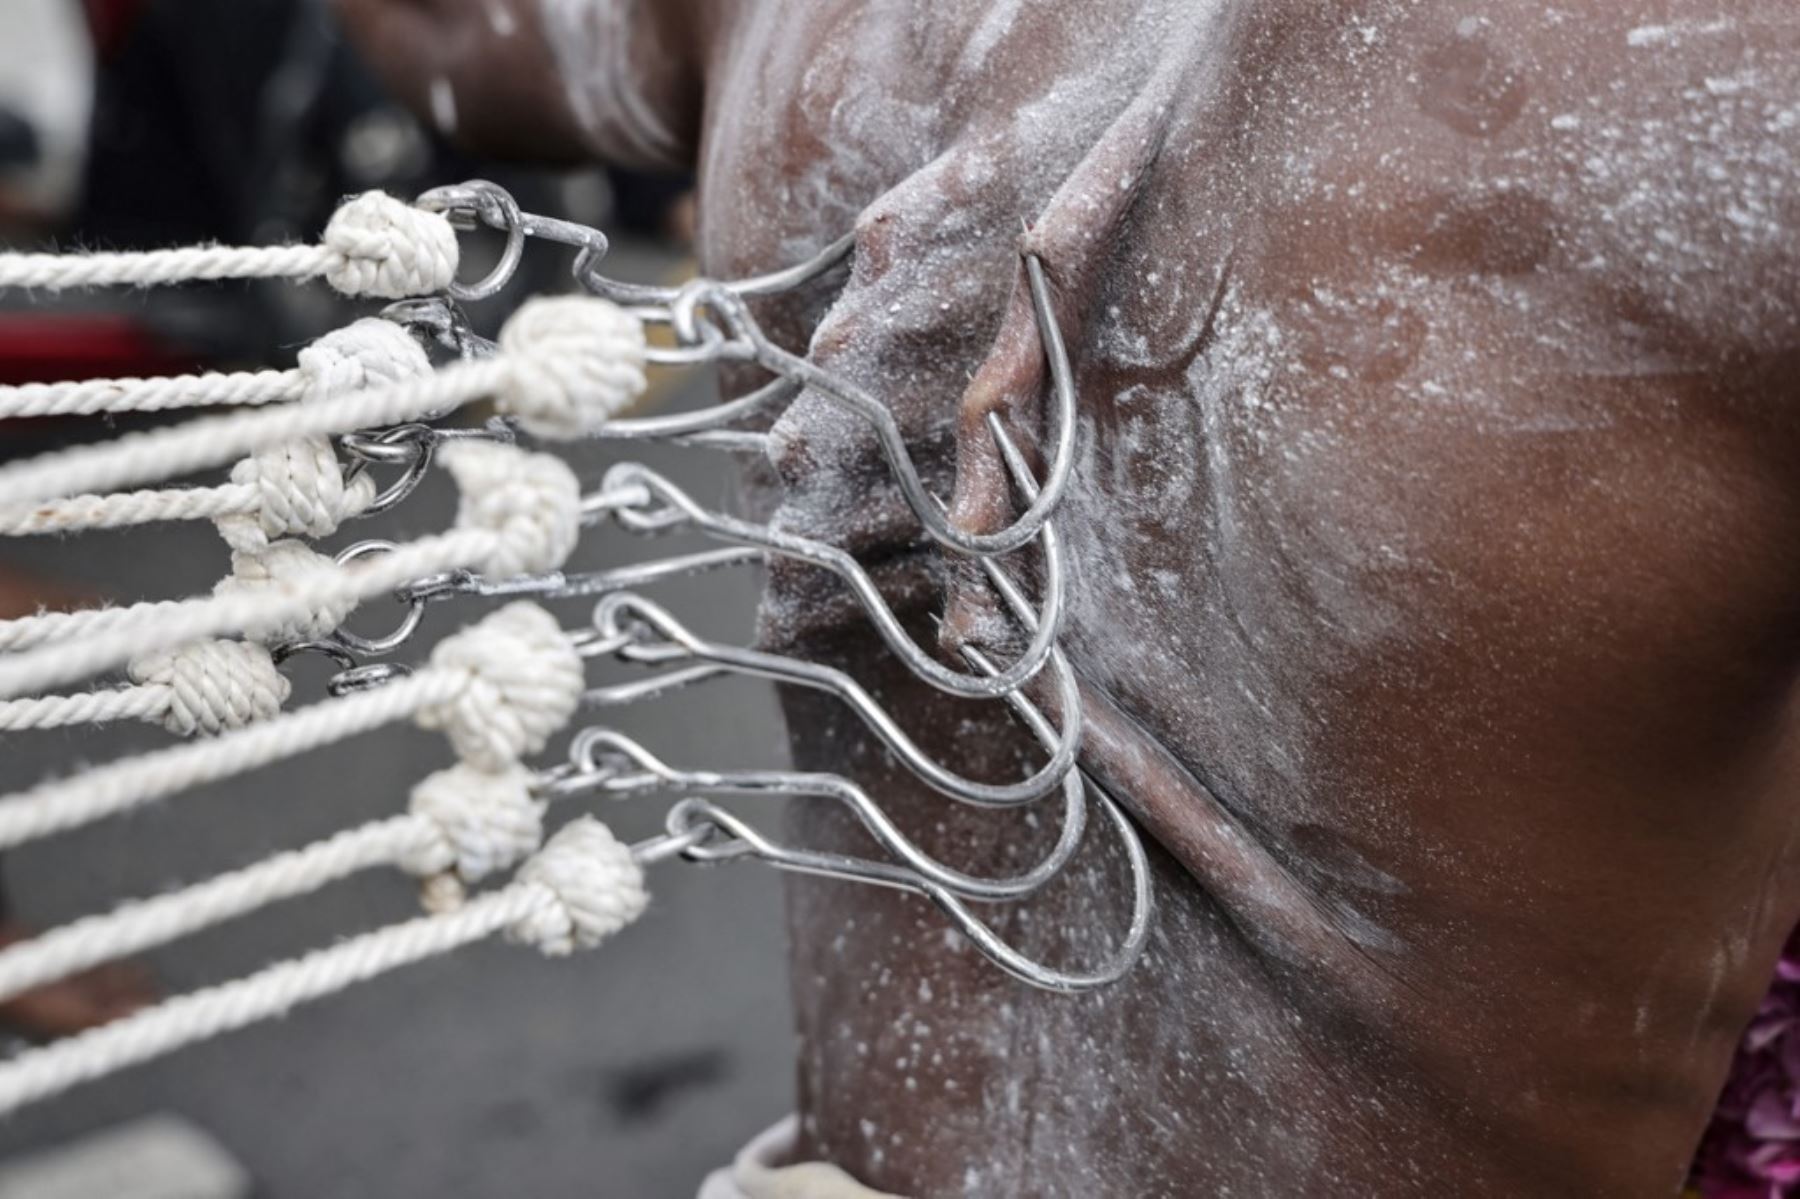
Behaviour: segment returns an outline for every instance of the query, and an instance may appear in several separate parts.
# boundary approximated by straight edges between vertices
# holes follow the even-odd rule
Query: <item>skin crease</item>
[[[723,277],[795,260],[854,224],[859,252],[848,282],[758,309],[773,334],[890,401],[927,476],[971,527],[998,526],[1010,505],[982,417],[997,409],[1027,443],[1042,435],[1041,366],[1015,264],[1022,220],[1051,272],[1082,395],[1077,476],[1058,520],[1072,559],[1067,647],[1089,705],[1083,762],[1156,841],[1158,924],[1144,963],[1116,988],[1072,1000],[1015,986],[961,944],[923,902],[811,881],[789,888],[804,1148],[881,1189],[911,1195],[1673,1195],[1747,1020],[1800,909],[1795,817],[1800,418],[1800,19],[1786,0],[1575,0],[1552,7],[1418,3],[718,2],[620,8],[636,79],[700,170],[703,268]],[[1006,647],[1010,635],[967,569],[923,551],[868,434],[816,396],[803,396],[775,427],[778,452],[749,499],[784,525],[864,551],[919,629]],[[491,146],[558,158],[628,154],[634,141],[543,84],[563,18],[514,0],[515,34],[495,36],[487,3],[340,0],[407,96],[420,97],[437,71],[487,81],[464,133]],[[1018,777],[1035,759],[1001,716],[908,679],[829,582],[790,567],[772,572],[764,641],[850,668],[944,761],[983,777]],[[957,808],[909,779],[829,699],[785,696],[796,764],[852,774],[955,865],[1000,870],[1026,863],[1054,830]],[[998,930],[1055,961],[1094,961],[1120,929],[1126,895],[1115,855],[1092,833],[1079,870],[1028,905],[992,912]],[[809,845],[862,848],[834,812],[797,807],[789,832]]]

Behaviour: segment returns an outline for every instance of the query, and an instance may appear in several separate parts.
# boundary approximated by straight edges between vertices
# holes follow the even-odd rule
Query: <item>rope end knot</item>
[[[629,851],[602,822],[585,816],[564,827],[519,870],[518,882],[542,889],[544,899],[508,930],[512,939],[533,945],[548,956],[566,956],[578,948],[592,948],[635,920],[649,905],[642,870]]]
[[[495,397],[500,411],[517,418],[526,431],[546,439],[571,440],[592,434],[636,400],[645,389],[645,340],[641,322],[611,302],[592,296],[557,296],[529,299],[506,323],[498,339],[512,366],[511,375]]]
[[[321,240],[332,259],[325,272],[327,283],[347,296],[395,299],[436,294],[445,291],[454,278],[460,255],[455,231],[445,216],[421,209],[378,191],[369,191],[341,204],[328,223]]]
[[[461,882],[472,883],[517,865],[541,845],[543,805],[531,797],[532,772],[515,763],[494,771],[482,771],[461,763],[429,775],[413,788],[409,811],[427,820],[431,832],[400,863],[408,872],[429,878],[453,871]]]
[[[203,640],[144,655],[128,664],[128,676],[139,685],[160,685],[169,687],[169,705],[161,723],[177,735],[217,734],[276,716],[290,693],[290,684],[277,668],[267,648],[257,643],[226,640]]]
[[[585,681],[581,658],[554,618],[546,610],[527,602],[515,602],[440,642],[431,655],[432,670],[461,676],[461,684],[447,700],[421,709],[415,718],[422,727],[443,729],[462,760],[484,770],[500,772],[539,749],[568,722],[579,704]]]
[[[482,572],[499,577],[559,569],[575,549],[581,533],[581,493],[578,479],[567,464],[553,455],[530,453],[513,446],[483,441],[467,441],[446,445],[437,458],[455,480],[460,496],[457,526],[486,530],[495,534],[494,548],[481,564]]]

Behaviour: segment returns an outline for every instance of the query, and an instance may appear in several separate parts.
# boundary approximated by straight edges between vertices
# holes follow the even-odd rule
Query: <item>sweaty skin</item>
[[[1143,965],[1114,989],[1075,1000],[1020,988],[983,963],[919,900],[805,880],[789,888],[804,1148],[881,1190],[910,1195],[1672,1195],[1799,904],[1800,718],[1794,699],[1800,574],[1800,13],[1789,0],[1567,0],[1554,6],[1295,0],[690,0],[342,0],[364,32],[407,18],[419,34],[382,44],[403,92],[501,59],[558,73],[498,89],[476,137],[538,154],[645,157],[698,166],[703,269],[724,277],[794,261],[854,226],[858,253],[848,284],[759,307],[770,331],[890,402],[927,476],[972,528],[1003,524],[1011,505],[983,417],[995,409],[1026,443],[1043,438],[1042,367],[1016,265],[1020,239],[1045,256],[1080,379],[1080,458],[1059,522],[1072,558],[1066,648],[1089,705],[1083,763],[1156,842],[1158,925]],[[925,636],[947,606],[946,642],[1017,643],[970,571],[923,547],[865,428],[809,394],[776,423],[777,451],[749,500],[784,525],[864,553]],[[785,567],[771,576],[764,640],[855,672],[943,762],[1014,778],[1036,759],[994,706],[944,697],[906,676],[826,577]],[[786,696],[796,764],[852,774],[955,865],[998,871],[1027,862],[1055,830],[956,808],[910,779],[828,698]],[[1126,894],[1117,856],[1093,833],[1080,870],[995,924],[1022,946],[1064,962],[1094,961],[1121,929]],[[812,846],[863,848],[835,812],[797,806],[789,832]]]

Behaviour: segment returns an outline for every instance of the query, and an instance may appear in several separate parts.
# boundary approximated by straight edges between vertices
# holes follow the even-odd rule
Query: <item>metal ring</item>
[[[357,658],[343,646],[327,640],[311,640],[284,643],[271,648],[271,656],[274,663],[278,666],[303,653],[317,653],[330,659],[342,669],[354,669],[357,665]]]
[[[678,856],[686,858],[690,852],[699,848],[721,831],[718,826],[701,818],[679,833],[668,833],[633,844],[630,848],[632,858],[641,865],[650,865]]]
[[[436,446],[447,438],[439,430],[421,423],[410,423],[375,433],[351,433],[340,436],[340,446],[359,460],[346,477],[352,479],[361,474],[368,462],[405,463],[406,468],[400,477],[380,492],[358,516],[365,518],[389,511],[410,496],[423,481],[433,461]]]
[[[410,640],[422,621],[427,603],[423,598],[415,597],[405,601],[406,613],[397,629],[383,637],[371,639],[353,633],[341,625],[330,634],[328,640],[364,656],[379,656],[390,652]],[[392,552],[398,548],[392,541],[370,539],[356,543],[337,554],[335,560],[340,566],[374,553]]]
[[[463,302],[480,301],[499,293],[511,279],[521,262],[526,235],[524,214],[511,194],[496,184],[483,180],[472,180],[464,184],[431,189],[414,202],[424,210],[445,213],[455,224],[457,216],[470,213],[488,227],[505,231],[506,241],[500,260],[487,276],[474,283],[465,284],[453,279],[445,289],[453,299]]]
[[[327,683],[327,693],[336,699],[346,695],[371,690],[411,674],[411,667],[398,663],[375,663],[350,668],[337,673]]]
[[[360,431],[341,434],[338,442],[346,452],[363,461],[393,465],[411,462],[427,439],[419,434],[431,432],[430,427],[421,423],[411,423],[377,431]]]

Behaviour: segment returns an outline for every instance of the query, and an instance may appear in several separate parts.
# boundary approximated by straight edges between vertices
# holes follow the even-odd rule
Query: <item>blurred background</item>
[[[406,1196],[680,1197],[793,1103],[778,883],[756,867],[705,870],[672,863],[652,874],[652,912],[600,951],[555,962],[501,943],[441,959],[0,1121],[0,1199]],[[386,98],[320,0],[4,0],[0,44],[0,248],[123,248],[314,239],[342,195],[378,187],[406,197],[439,183],[491,177],[532,210],[600,226],[615,238],[608,272],[627,279],[670,282],[686,272],[687,181],[592,172],[553,176],[466,158]],[[450,760],[441,737],[396,728],[0,858],[0,939],[10,939],[400,811],[411,783]],[[273,284],[0,297],[0,384],[292,365],[297,347],[368,312],[315,285]],[[5,1053],[108,1014],[106,1005],[206,985],[416,912],[415,886],[394,872],[374,872],[160,951],[133,968],[0,1008]],[[0,543],[0,615],[203,593],[230,568],[225,546],[208,524],[175,524]],[[618,724],[677,765],[757,767],[782,763],[781,726],[770,692],[737,681],[618,715]],[[169,741],[151,727],[21,733],[0,738],[0,784],[9,791],[74,767]],[[708,637],[748,639],[758,580],[728,573],[659,589],[657,595]],[[396,511],[346,528],[325,549],[369,537],[405,538],[445,527],[454,498],[436,477]],[[0,421],[0,459],[18,458],[143,421]],[[471,309],[475,325],[490,333],[523,295],[566,286],[567,253],[535,245],[509,293]],[[702,451],[633,451],[705,501],[726,501],[728,471]],[[571,568],[608,565],[695,548],[676,539],[646,544],[610,532],[586,538]],[[714,380],[693,373],[656,378],[646,404],[671,410],[710,402]],[[330,663],[301,657],[288,665],[296,706],[323,698]],[[435,609],[406,660],[478,612],[465,604]],[[626,837],[646,836],[659,824],[662,805],[600,812]],[[572,462],[588,484],[618,455],[582,445]],[[355,619],[372,632],[386,616],[376,604]],[[586,616],[579,601],[558,610],[571,627]]]

